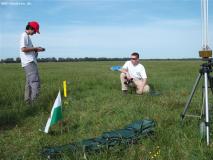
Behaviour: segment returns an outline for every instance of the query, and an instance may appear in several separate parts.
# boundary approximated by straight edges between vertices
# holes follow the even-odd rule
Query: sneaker
[[[25,100],[25,104],[27,105],[31,105],[32,102],[28,99],[29,100]]]

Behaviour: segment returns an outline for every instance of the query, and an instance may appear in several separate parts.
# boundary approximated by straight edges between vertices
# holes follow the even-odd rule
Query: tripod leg
[[[205,93],[205,89],[203,85],[202,88],[202,99],[201,112],[201,116],[200,114],[201,119],[204,117],[205,113],[205,95],[204,97]]]
[[[209,113],[208,98],[208,77],[206,71],[204,74],[204,79],[205,93],[205,117],[206,131],[206,135],[207,145],[209,145]]]
[[[181,115],[181,119],[183,120],[187,111],[192,99],[196,89],[198,85],[202,75],[200,72],[199,75],[198,75],[192,90],[189,98],[184,108],[184,110]]]
[[[208,78],[209,82],[208,80],[209,84],[209,88],[211,89],[212,95],[213,93],[213,77],[210,76],[208,72]]]

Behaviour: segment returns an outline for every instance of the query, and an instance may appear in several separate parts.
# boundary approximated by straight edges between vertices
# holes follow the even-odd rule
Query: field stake
[[[67,83],[65,79],[63,82],[64,95],[64,97],[67,97]]]

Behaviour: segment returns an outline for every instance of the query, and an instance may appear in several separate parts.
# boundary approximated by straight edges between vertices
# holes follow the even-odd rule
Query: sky
[[[198,52],[201,48],[201,21],[200,0],[48,0],[44,1],[40,0],[0,0],[0,59],[19,57],[19,46],[20,36],[25,30],[26,24],[30,21],[38,21],[40,25],[40,34],[33,35],[31,38],[34,46],[40,46],[46,48],[46,51],[39,54],[39,58],[53,57],[60,58],[58,57],[68,58],[99,57],[116,58],[129,57],[132,52],[139,52],[141,59],[184,58],[198,58]],[[209,0],[209,46],[213,48],[213,11],[210,9],[213,8],[213,0]]]

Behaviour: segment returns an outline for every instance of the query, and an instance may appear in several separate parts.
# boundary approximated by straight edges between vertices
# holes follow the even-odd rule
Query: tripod
[[[201,116],[196,116],[197,117],[204,117],[205,119],[206,138],[207,145],[209,145],[210,138],[209,137],[209,110],[208,93],[208,88],[210,88],[211,88],[211,92],[213,93],[213,79],[210,74],[212,71],[212,66],[213,64],[211,59],[207,59],[208,61],[207,63],[203,63],[201,66],[200,71],[199,69],[199,74],[196,80],[190,95],[188,100],[186,104],[185,105],[184,110],[181,115],[182,122],[185,117],[186,116],[193,116],[195,117],[195,115],[186,115],[186,114],[187,111],[191,102],[195,92],[200,81],[202,76],[204,76],[204,83],[202,89],[202,97],[203,101],[202,106],[202,111]],[[208,85],[208,81],[210,86],[210,87]],[[204,104],[205,102],[205,106]]]

